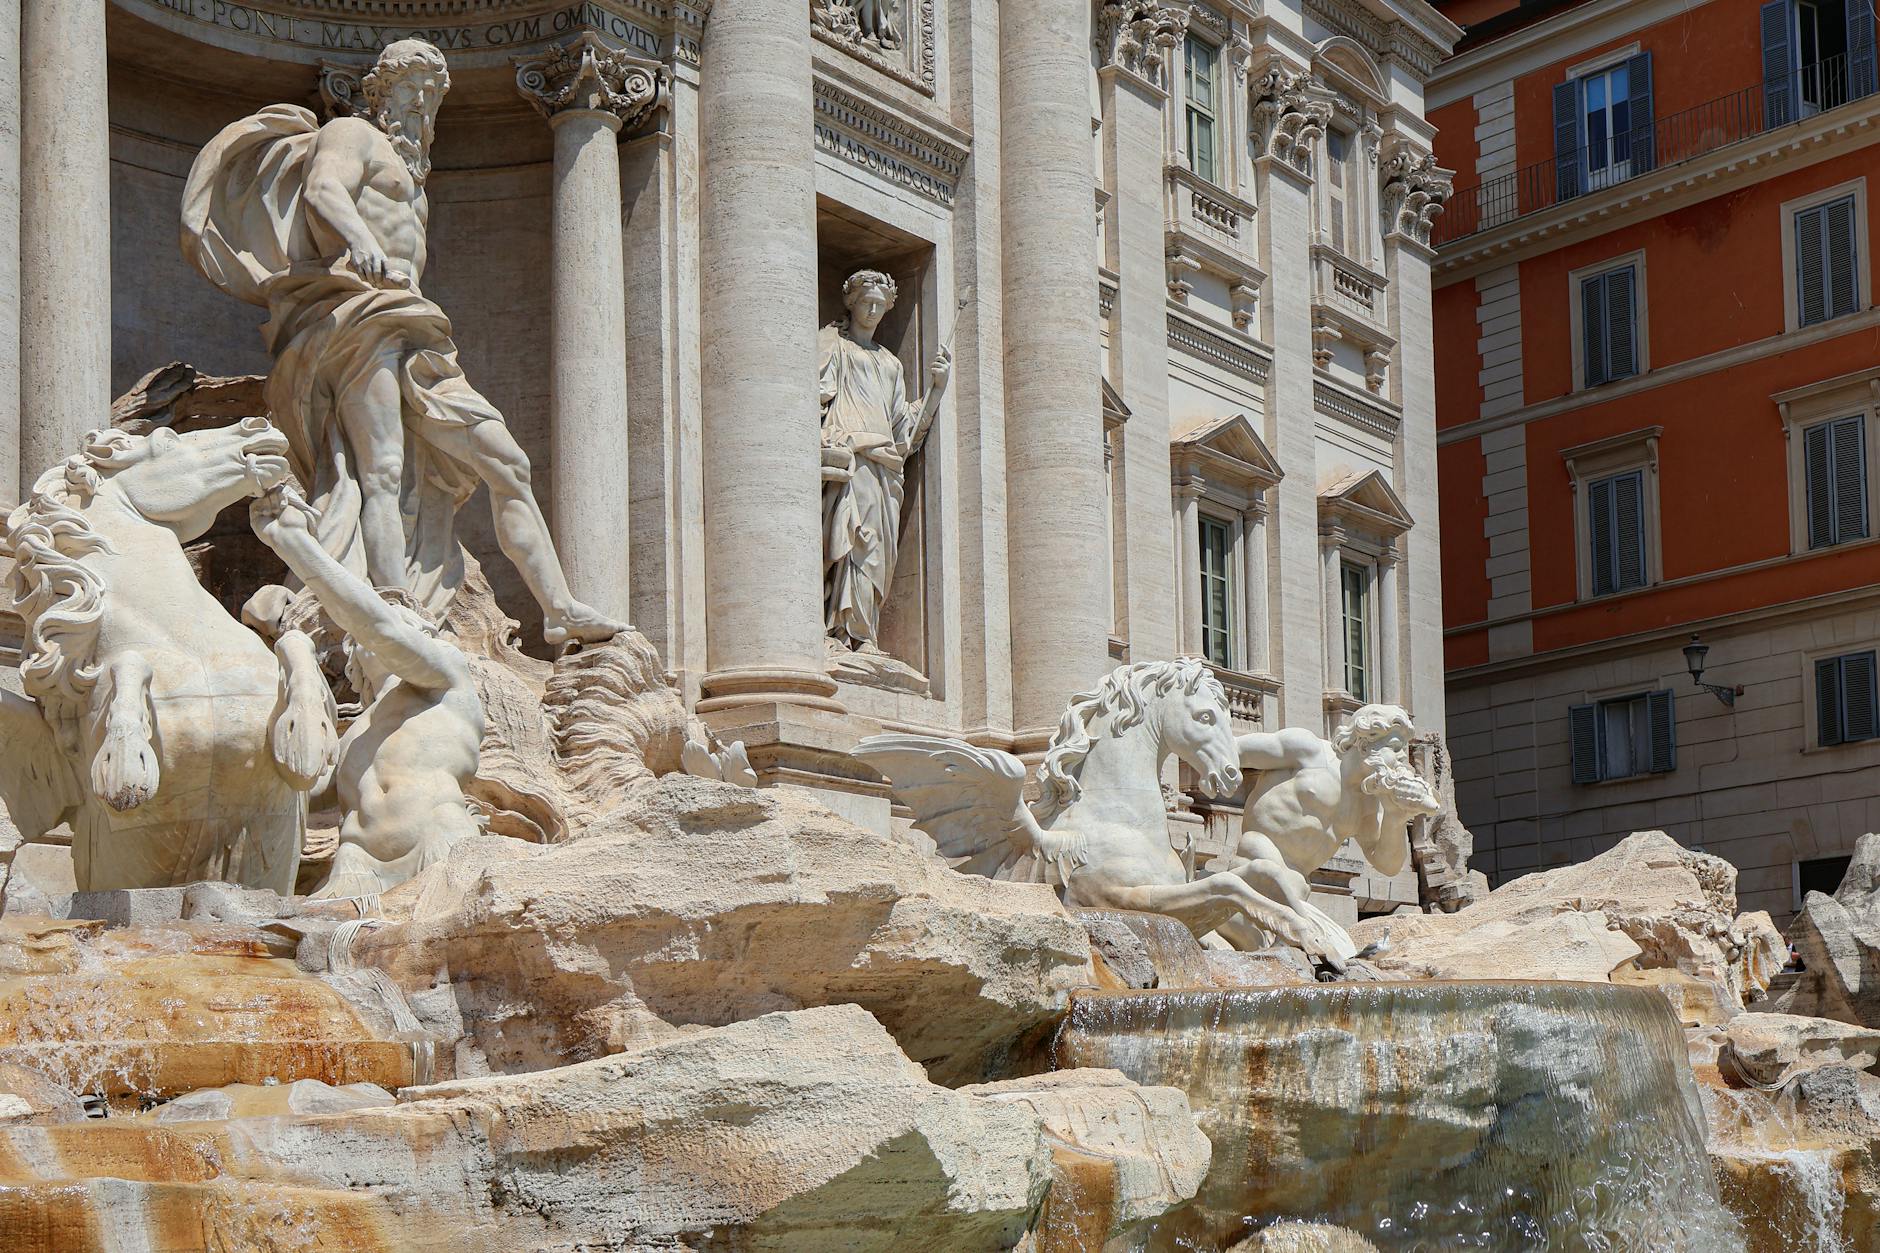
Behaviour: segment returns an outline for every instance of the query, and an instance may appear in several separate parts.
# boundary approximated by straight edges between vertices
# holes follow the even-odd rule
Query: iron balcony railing
[[[1840,56],[1802,66],[1788,75],[1761,82],[1627,131],[1455,192],[1434,224],[1433,243],[1440,247],[1561,203],[1792,125],[1875,92],[1874,59],[1870,49],[1865,56]]]

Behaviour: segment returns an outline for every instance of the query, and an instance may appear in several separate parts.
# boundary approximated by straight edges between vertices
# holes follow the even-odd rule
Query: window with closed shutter
[[[1802,433],[1809,548],[1822,548],[1866,537],[1870,534],[1864,416],[1857,415],[1808,426]]]
[[[1573,782],[1583,784],[1669,772],[1676,769],[1675,703],[1673,693],[1664,689],[1574,706],[1569,709],[1569,743]]]
[[[1648,581],[1643,471],[1632,471],[1591,481],[1587,486],[1587,523],[1592,595],[1601,596],[1645,586]]]
[[[1877,687],[1876,650],[1867,650],[1818,660],[1815,664],[1818,742],[1823,747],[1880,738],[1880,691]]]
[[[1793,216],[1796,309],[1798,325],[1807,326],[1855,313],[1861,306],[1861,287],[1856,227],[1856,199],[1851,194],[1827,203],[1798,211]]]
[[[1629,265],[1581,279],[1582,350],[1583,386],[1592,387],[1636,374],[1639,367],[1636,287],[1637,269]]]

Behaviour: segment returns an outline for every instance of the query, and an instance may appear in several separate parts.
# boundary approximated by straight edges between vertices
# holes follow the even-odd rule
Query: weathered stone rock
[[[934,1087],[865,1011],[840,1006],[760,1017],[633,1052],[534,1074],[483,1079],[410,1090],[396,1107],[208,1123],[88,1125],[51,1144],[0,1126],[0,1231],[80,1231],[127,1206],[174,1248],[292,1248],[291,1232],[319,1232],[321,1247],[462,1253],[722,1248],[882,1251],[996,1250],[1019,1240],[1049,1184],[1050,1158],[1038,1116],[1021,1105]],[[22,1253],[62,1247],[31,1238],[11,1248]],[[85,1169],[88,1163],[123,1180],[107,1186]]]
[[[1781,1012],[1820,1016],[1871,1027],[1880,1027],[1880,834],[1869,833],[1859,838],[1848,869],[1833,896],[1810,891],[1788,934],[1802,960],[1804,972],[1788,990],[1773,998],[1766,1008]]]
[[[315,1079],[301,1079],[290,1083],[266,1085],[238,1084],[192,1092],[157,1106],[148,1116],[158,1122],[223,1121],[234,1118],[343,1113],[350,1110],[393,1106],[396,1101],[391,1093],[373,1083],[354,1083],[336,1087]]]
[[[985,1058],[1063,1009],[1070,988],[1093,983],[1087,934],[1045,885],[998,882],[955,873],[900,842],[881,839],[788,790],[753,790],[670,774],[624,800],[602,828],[578,841],[484,866],[460,899],[439,893],[444,912],[361,932],[354,947],[358,964],[382,967],[419,1004],[426,989],[446,988],[470,1036],[495,1072],[537,1069],[669,1038],[681,1027],[724,1024],[780,1010],[849,1002],[867,1008],[940,1083],[982,1078]]]
[[[1056,1176],[1044,1224],[1074,1228],[1087,1247],[1098,1248],[1193,1197],[1207,1173],[1212,1147],[1196,1125],[1185,1094],[1172,1087],[1139,1087],[1115,1070],[1078,1069],[961,1088],[962,1092],[994,1101],[1016,1103],[1038,1115],[1053,1146],[1073,1150],[1056,1158]],[[1043,1247],[1060,1249],[1068,1232],[1057,1232]],[[1074,1202],[1066,1206],[1064,1193],[1074,1194]]]
[[[1282,945],[1254,952],[1208,950],[1205,957],[1214,986],[1222,988],[1276,986],[1316,982],[1316,976],[1309,959],[1299,950]]]
[[[1627,960],[1639,970],[1673,969],[1723,985],[1735,1006],[1765,987],[1776,948],[1766,914],[1735,918],[1735,869],[1722,859],[1683,848],[1663,832],[1641,832],[1590,861],[1524,876],[1458,913],[1411,915],[1359,922],[1351,931],[1361,945],[1378,939],[1389,925],[1392,947],[1376,959],[1380,967],[1428,977],[1465,978],[1511,977],[1605,980]]]
[[[1282,1222],[1233,1245],[1227,1253],[1377,1253],[1377,1246],[1359,1234],[1346,1228],[1317,1223],[1295,1222]]]
[[[51,916],[62,913],[76,888],[71,849],[69,845],[34,842],[22,844],[13,852],[5,882],[4,897],[0,902],[0,913]]]
[[[1093,946],[1127,988],[1172,988],[1212,986],[1211,973],[1200,944],[1192,932],[1178,920],[1167,915],[1125,910],[1077,909],[1071,912],[1085,925]]]
[[[83,1104],[75,1093],[31,1067],[0,1061],[0,1124],[31,1123],[39,1124],[83,1121],[85,1117]]]
[[[1845,1066],[1858,1071],[1871,1071],[1880,1060],[1880,1032],[1831,1020],[1779,1013],[1743,1012],[1732,1019],[1723,1027],[1724,1039],[1719,1058],[1720,1069],[1752,1085],[1767,1088],[1778,1088],[1802,1073],[1828,1066]]]
[[[1638,969],[1629,962],[1611,972],[1610,981],[1617,984],[1656,987],[1666,996],[1684,1027],[1711,1027],[1726,1023],[1741,1012],[1727,987],[1714,980],[1695,976],[1673,968]]]
[[[430,1051],[423,1033],[400,1025],[398,1013],[361,990],[347,996],[335,983],[304,974],[292,964],[293,942],[254,928],[224,923],[174,922],[163,928],[107,928],[104,923],[11,916],[0,918],[0,1060],[28,1066],[75,1092],[102,1095],[124,1104],[145,1097],[168,1097],[226,1084],[320,1078],[334,1083],[375,1082],[389,1088],[411,1083]]]

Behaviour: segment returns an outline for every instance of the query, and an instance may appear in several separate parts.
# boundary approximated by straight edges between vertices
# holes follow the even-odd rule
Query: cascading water
[[[1654,989],[1590,984],[1487,981],[1343,984],[1251,989],[1080,993],[1051,1047],[1055,1067],[1112,1067],[1140,1083],[1182,1088],[1213,1145],[1213,1166],[1195,1199],[1154,1223],[1139,1249],[1215,1251],[1283,1218],[1329,1222],[1357,1231],[1387,1253],[1482,1248],[1598,1253],[1736,1253],[1743,1247],[1735,1222],[1720,1204],[1704,1147],[1702,1108],[1685,1059],[1683,1035],[1663,996]]]

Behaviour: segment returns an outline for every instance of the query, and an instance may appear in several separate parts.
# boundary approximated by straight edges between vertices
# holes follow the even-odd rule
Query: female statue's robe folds
[[[909,405],[901,360],[887,347],[857,343],[844,320],[822,328],[819,339],[823,446],[848,451],[853,457],[849,480],[826,482],[824,496],[825,616],[829,634],[853,647],[878,641],[881,611],[891,585],[900,536],[905,489],[904,464],[914,451],[920,415]]]

